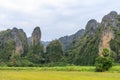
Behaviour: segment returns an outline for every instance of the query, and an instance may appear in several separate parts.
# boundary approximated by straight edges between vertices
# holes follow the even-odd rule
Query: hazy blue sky
[[[61,36],[70,35],[78,31],[78,30],[83,28],[84,29],[87,22],[91,19],[95,19],[99,22],[100,22],[103,16],[107,14],[111,11],[117,11],[119,14],[120,10],[120,0],[0,0],[0,30],[4,30],[6,29],[15,27],[24,29],[24,30],[27,34],[27,36],[30,36],[35,26],[40,26],[42,33],[42,40],[44,40],[46,41],[55,39],[61,37]]]

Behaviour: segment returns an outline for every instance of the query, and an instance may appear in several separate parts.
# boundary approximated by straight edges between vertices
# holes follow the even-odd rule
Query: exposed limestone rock
[[[95,32],[96,28],[98,28],[98,24],[96,20],[94,19],[90,19],[92,20],[89,20],[86,26],[86,32],[87,32],[91,35],[93,35]]]
[[[14,40],[16,44],[15,43],[16,47],[16,52],[24,54],[22,53],[24,52],[22,42],[19,36],[19,30],[17,28],[13,28],[12,33],[12,34],[14,38]]]
[[[32,45],[34,45],[38,44],[41,40],[41,31],[39,27],[36,27],[33,31],[31,39],[32,39]]]
[[[118,12],[112,11],[111,12],[103,17],[102,21],[102,25],[105,27],[112,26],[113,27],[117,27],[115,19],[116,19],[118,14],[116,13]]]
[[[27,37],[25,33],[22,29],[13,28],[11,32],[11,33],[13,36],[15,43],[16,48],[16,52],[19,53],[23,54],[24,52],[25,45],[27,45]]]
[[[99,55],[102,56],[102,52],[104,48],[106,48],[110,50],[110,43],[109,45],[110,40],[114,38],[114,35],[112,30],[105,30],[107,31],[103,31],[102,37],[99,45]]]
[[[11,42],[9,41],[14,41],[15,45],[15,52],[18,53],[23,54],[25,52],[25,48],[27,48],[27,38],[25,32],[21,29],[14,28],[11,30],[9,29],[5,31],[2,31],[0,34],[0,45],[4,47],[5,44]]]
[[[101,23],[104,28],[103,29],[101,40],[99,46],[99,55],[102,55],[102,51],[105,47],[106,48],[110,49],[109,41],[110,43],[111,39],[114,39],[114,33],[112,27],[117,27],[116,20],[117,16],[117,12],[113,11],[108,14],[109,15],[104,16]]]

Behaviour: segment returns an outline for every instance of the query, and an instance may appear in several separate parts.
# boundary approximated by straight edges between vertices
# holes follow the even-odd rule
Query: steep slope
[[[95,20],[93,19],[89,21],[88,22],[86,26],[85,33],[81,38],[77,40],[75,44],[69,45],[72,47],[68,49],[66,54],[68,54],[68,60],[69,62],[72,58],[74,60],[70,62],[70,63],[78,65],[90,65],[94,64],[94,60],[97,55],[97,54],[99,50],[98,51],[98,46],[100,41],[101,31],[100,26],[98,22]]]
[[[0,32],[0,66],[3,65],[15,65],[13,66],[17,65],[17,61],[16,61],[17,59],[19,63],[20,61],[20,55],[22,57],[26,56],[27,52],[28,52],[28,48],[27,39],[26,35],[22,29],[12,28],[14,29],[10,29]]]
[[[12,35],[15,42],[15,47],[16,53],[20,53],[23,54],[27,53],[28,46],[27,41],[27,37],[25,33],[22,29],[13,28],[11,32]]]
[[[36,26],[38,27],[35,27],[32,33],[31,38],[28,39],[30,44],[29,45],[29,52],[27,56],[29,61],[33,62],[31,63],[40,64],[43,60],[42,61],[43,57],[44,56],[42,56],[44,51],[42,50],[44,50],[43,47],[42,43],[41,42],[41,32],[40,27]]]
[[[118,14],[116,13],[118,12],[113,11],[103,17],[102,22],[101,23],[104,28],[103,30],[101,39],[99,47],[99,55],[102,55],[102,52],[103,48],[107,48],[110,49],[110,43],[108,43],[112,40],[110,39],[114,39],[114,33],[113,28],[117,28],[118,27],[116,22]]]
[[[75,44],[71,44],[69,49],[67,51],[68,57],[68,61],[71,63],[79,65],[93,65],[95,61],[95,59],[98,55],[102,55],[102,51],[104,47],[105,48],[111,49],[111,45],[110,44],[111,40],[113,40],[115,35],[117,35],[113,32],[115,32],[114,30],[115,28],[115,30],[118,29],[118,26],[116,22],[117,20],[118,22],[117,18],[118,14],[114,11],[111,12],[103,17],[102,21],[103,22],[99,23],[95,20],[93,19],[89,21],[88,22],[86,26],[85,33],[80,39],[75,42]],[[74,59],[73,61],[69,61],[72,59]]]
[[[115,21],[116,27],[113,27],[114,37],[112,40],[111,38],[110,45],[111,50],[115,52],[116,53],[115,56],[115,61],[119,63],[120,63],[120,15],[117,15],[117,17]]]
[[[32,33],[31,37],[29,37],[27,38],[29,46],[30,45],[35,45],[41,42],[41,31],[39,26],[35,27]]]
[[[106,31],[103,32],[102,36],[99,47],[99,55],[102,55],[102,51],[105,47],[106,48],[110,49],[110,45],[109,42],[112,41],[110,40],[114,38],[114,35],[112,30],[107,30],[109,31],[104,32]]]
[[[82,29],[80,30],[74,34],[69,36],[66,36],[59,38],[59,40],[62,44],[64,50],[69,49],[67,48],[71,45],[69,44],[75,43],[77,39],[78,39],[84,35],[85,31],[86,30]]]
[[[2,48],[4,48],[6,44],[6,43],[10,43],[8,44],[13,43],[14,49],[14,50],[16,53],[25,54],[25,52],[26,52],[28,47],[27,42],[27,38],[25,32],[21,29],[14,28],[11,30],[9,29],[5,31],[0,32],[0,39],[1,47],[0,48],[4,47]],[[11,44],[11,46],[12,46],[12,45]]]
[[[36,45],[41,42],[41,31],[39,27],[35,27],[35,28],[32,33],[31,39],[32,43],[32,45]]]

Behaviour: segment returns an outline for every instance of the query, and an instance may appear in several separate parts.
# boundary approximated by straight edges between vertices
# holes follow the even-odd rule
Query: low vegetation
[[[97,57],[96,60],[96,64],[95,62],[96,67],[96,71],[102,72],[105,71],[109,70],[113,65],[114,61],[114,60],[111,56],[111,51],[106,48],[104,48],[101,56]]]
[[[52,73],[51,75],[51,71],[1,71],[0,76],[0,80],[91,80],[89,79],[94,80],[120,80],[120,74],[118,73],[108,73],[106,72],[107,73],[102,73],[86,72],[63,72],[65,71],[60,72],[52,71]]]
[[[96,68],[95,66],[65,66],[61,67],[0,67],[1,72],[3,69],[3,71],[6,70],[14,70],[18,71],[19,70],[23,70],[27,71],[31,70],[35,71],[33,70],[38,71],[73,71],[86,72],[95,72]],[[113,66],[113,67],[109,69],[110,70],[105,72],[118,72],[119,74],[120,70],[120,66]]]
[[[94,80],[120,80],[120,68],[119,66],[115,66],[110,69],[109,72],[101,72],[103,73],[97,72],[93,72],[95,71],[95,67],[89,66],[90,67],[82,66],[67,66],[65,67],[0,67],[0,80],[91,80],[89,79]]]

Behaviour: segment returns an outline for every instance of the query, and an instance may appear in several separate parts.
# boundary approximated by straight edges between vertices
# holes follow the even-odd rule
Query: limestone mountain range
[[[111,11],[111,12],[104,16],[101,22],[98,22],[94,19],[89,20],[87,24],[86,25],[85,29],[81,29],[77,32],[74,34],[69,36],[65,36],[58,39],[61,43],[65,54],[67,54],[66,58],[67,56],[68,58],[69,56],[68,61],[78,55],[72,63],[76,62],[75,63],[83,65],[87,65],[94,64],[94,59],[95,61],[96,56],[101,55],[102,51],[103,48],[107,48],[111,50],[112,50],[118,54],[119,49],[115,46],[117,45],[118,46],[120,45],[116,43],[120,43],[119,39],[120,39],[118,35],[119,35],[120,27],[120,16],[117,12],[113,11]],[[43,43],[44,46],[46,46],[51,42],[47,42],[41,41],[41,36],[42,36],[41,32],[40,27],[35,27],[31,35],[31,37],[27,38],[26,34],[22,29],[18,29],[16,28],[10,29],[3,31],[0,32],[0,50],[2,50],[6,47],[3,45],[7,44],[11,45],[12,44],[14,44],[16,45],[12,48],[11,52],[14,52],[19,53],[24,55],[29,50],[29,46],[32,45],[40,43]],[[111,43],[117,44],[113,46],[112,46]],[[8,43],[12,43],[10,44]]]

